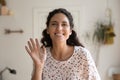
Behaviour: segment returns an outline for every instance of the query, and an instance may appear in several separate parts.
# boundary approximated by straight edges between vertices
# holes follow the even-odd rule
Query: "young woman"
[[[32,80],[100,80],[100,78],[94,62],[88,50],[83,47],[83,46],[79,41],[76,33],[73,29],[74,27],[73,18],[70,12],[69,13],[66,9],[60,8],[58,9],[56,9],[49,13],[48,18],[47,16],[46,28],[43,32],[43,37],[41,40],[41,41],[43,45],[40,45],[38,39],[33,40],[31,37],[29,41],[28,42],[28,46],[25,46],[26,50],[31,57],[34,63],[34,69],[33,73]]]

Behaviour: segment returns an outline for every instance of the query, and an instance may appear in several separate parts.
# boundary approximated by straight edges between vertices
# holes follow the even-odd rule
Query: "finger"
[[[30,39],[31,43],[34,49],[35,49],[35,43],[33,39],[31,37]]]
[[[30,50],[31,50],[32,52],[33,48],[31,44],[30,41],[28,41],[28,45]]]
[[[25,48],[28,53],[33,60],[33,58],[31,52],[27,46],[25,46]]]
[[[38,39],[35,39],[37,48],[40,52],[40,45]]]
[[[26,51],[30,54],[30,51],[26,45],[25,47]]]
[[[46,49],[43,45],[42,47],[43,49],[43,53],[46,54]]]
[[[41,46],[43,52],[42,53],[42,57],[44,61],[46,60],[46,56],[47,56],[46,52],[46,48],[43,46]]]

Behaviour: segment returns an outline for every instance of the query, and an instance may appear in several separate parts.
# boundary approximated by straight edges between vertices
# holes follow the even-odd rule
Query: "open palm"
[[[38,65],[43,66],[44,62],[46,58],[46,50],[44,46],[40,47],[40,45],[37,38],[36,40],[35,38],[35,42],[31,37],[30,40],[28,42],[28,48],[26,45],[25,48],[26,50],[31,57],[35,65]]]

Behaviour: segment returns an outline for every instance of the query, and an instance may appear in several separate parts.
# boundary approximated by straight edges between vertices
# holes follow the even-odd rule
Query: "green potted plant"
[[[113,25],[111,23],[111,22],[107,25],[101,23],[97,23],[97,26],[94,32],[93,37],[94,42],[96,40],[98,43],[103,44],[113,44],[114,40],[113,42],[113,37],[115,37],[115,34],[113,29]]]

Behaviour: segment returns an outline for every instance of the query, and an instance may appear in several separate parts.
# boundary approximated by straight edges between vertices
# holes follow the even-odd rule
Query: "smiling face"
[[[66,42],[66,41],[69,37],[71,34],[70,24],[68,18],[62,13],[58,13],[54,15],[51,19],[49,25],[47,29],[47,33],[49,34],[51,39],[52,39],[52,42],[58,42],[62,41]]]

